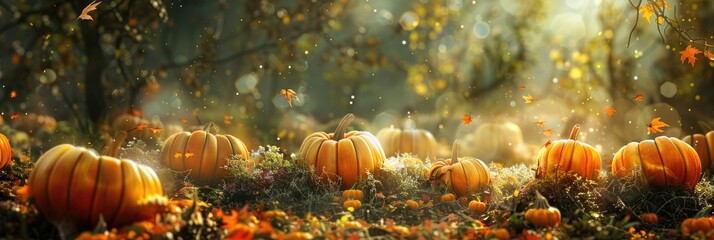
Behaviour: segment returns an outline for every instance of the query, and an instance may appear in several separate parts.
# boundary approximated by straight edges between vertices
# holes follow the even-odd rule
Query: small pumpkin
[[[362,205],[361,201],[359,200],[347,200],[343,202],[343,207],[346,209],[352,208],[356,210],[357,209],[359,209]]]
[[[405,203],[407,207],[413,210],[415,210],[419,208],[419,203],[417,201],[411,200],[406,200]]]
[[[645,140],[638,143],[632,142],[623,147],[616,152],[612,161],[612,174],[619,177],[626,176],[633,172],[641,173],[642,180],[651,186],[658,187],[676,187],[691,191],[700,180],[701,176],[701,163],[697,153],[691,146],[680,140],[672,137],[661,136],[654,139]]]
[[[386,158],[380,143],[371,133],[364,131],[355,131],[345,132],[346,128],[354,118],[353,114],[349,113],[341,120],[333,134],[322,132],[313,133],[304,139],[299,150],[298,165],[305,169],[309,170],[314,169],[317,177],[310,179],[314,183],[324,183],[337,182],[341,177],[341,189],[349,189],[358,182],[367,178],[367,172],[377,174],[382,164]]]
[[[362,190],[354,189],[352,190],[344,190],[342,194],[342,199],[347,200],[353,199],[358,200],[363,200],[364,195]]]
[[[441,201],[444,202],[451,202],[456,201],[456,195],[452,193],[448,193],[441,196]]]
[[[29,197],[34,199],[35,205],[40,212],[59,228],[69,228],[88,229],[97,225],[101,215],[109,227],[117,227],[140,220],[145,220],[153,217],[158,205],[165,205],[168,200],[164,197],[161,184],[156,174],[150,167],[138,164],[130,160],[115,158],[119,147],[126,137],[126,134],[119,134],[118,138],[112,143],[106,155],[99,155],[93,151],[85,148],[66,144],[58,145],[41,155],[27,182]]]
[[[242,157],[243,160],[249,160],[249,152],[245,144],[239,139],[231,135],[215,134],[207,131],[214,124],[210,123],[203,128],[206,130],[200,130],[192,132],[183,132],[177,133],[169,137],[164,144],[161,153],[161,162],[173,170],[178,171],[191,170],[189,177],[199,182],[211,182],[229,175],[228,171],[221,167],[227,165],[228,158],[234,155]]]
[[[6,166],[10,165],[12,161],[11,159],[12,155],[12,151],[11,146],[9,140],[5,135],[1,134],[0,135],[0,169],[4,168]]]
[[[484,235],[485,239],[491,239],[506,240],[511,239],[510,233],[508,229],[502,228],[490,228],[485,231]]]
[[[388,128],[384,128],[379,131],[376,136],[382,145],[384,151],[387,156],[394,156],[403,153],[411,153],[421,158],[425,158],[436,159],[437,145],[436,139],[434,137],[429,131],[422,129],[416,129],[412,120],[405,123],[405,128],[401,129],[392,127]]]
[[[157,119],[148,120],[131,114],[121,114],[116,118],[112,124],[112,128],[115,134],[124,131],[128,133],[129,139],[138,139],[148,143],[156,143],[161,136],[164,127],[162,123]]]
[[[478,159],[466,157],[462,158],[458,158],[460,141],[458,140],[453,143],[451,159],[447,159],[434,162],[427,173],[427,177],[431,179],[438,179],[445,183],[449,190],[461,196],[467,196],[476,193],[481,189],[487,186],[490,182],[490,174],[489,169],[484,162]]]
[[[549,175],[557,177],[561,174],[568,173],[573,173],[581,176],[587,179],[593,180],[597,178],[598,173],[601,169],[601,159],[599,154],[596,149],[588,144],[580,142],[576,140],[580,127],[577,123],[571,130],[570,138],[561,140],[550,141],[542,147],[537,156],[537,165],[536,178],[542,178]]]
[[[486,209],[486,204],[483,202],[476,200],[471,200],[468,205],[469,210],[475,212],[484,212]]]
[[[714,171],[714,164],[711,163],[714,161],[714,130],[712,130],[710,126],[700,121],[701,128],[705,130],[706,133],[699,133],[686,136],[681,140],[693,147],[698,154],[701,162],[702,171]]]
[[[658,215],[655,213],[644,213],[638,216],[644,223],[657,223],[659,222]]]
[[[560,211],[556,208],[550,206],[546,198],[541,195],[540,192],[536,191],[535,207],[527,210],[524,216],[526,220],[533,224],[536,227],[551,227],[561,222],[561,215]]]
[[[686,237],[692,235],[706,234],[712,232],[714,229],[714,217],[700,217],[696,218],[688,218],[684,220],[681,224],[681,229],[682,235]]]

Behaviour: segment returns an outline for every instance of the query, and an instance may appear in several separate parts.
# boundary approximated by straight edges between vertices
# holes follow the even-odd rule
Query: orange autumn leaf
[[[282,94],[283,96],[289,104],[289,105],[292,109],[292,99],[295,98],[299,103],[300,101],[297,95],[297,94],[294,90],[290,89],[282,89],[280,92],[281,96]]]
[[[544,126],[544,121],[540,120],[542,121],[539,121],[535,122],[535,125],[539,127],[540,127]]]
[[[522,96],[524,100],[525,103],[528,104],[533,102],[534,100],[534,98],[530,95],[526,96]]]
[[[517,89],[521,90],[525,90],[526,86],[525,85],[521,85],[517,87],[519,88]]]
[[[703,53],[705,57],[712,61],[714,61],[714,53],[713,53],[708,50]]]
[[[20,117],[20,114],[18,113],[13,113],[10,118],[11,119],[16,119]]]
[[[88,13],[92,11],[97,9],[97,6],[102,2],[97,2],[93,1],[83,9],[81,13],[78,17],[77,19],[88,20],[93,20],[92,16],[88,15]]]
[[[643,6],[640,7],[639,12],[642,13],[643,18],[649,23],[650,23],[650,19],[653,14],[654,14],[654,10],[653,6],[649,3],[648,3]]]
[[[135,129],[138,131],[143,131],[147,126],[147,124],[145,123],[141,123],[137,125]]]
[[[462,121],[465,125],[469,125],[472,121],[472,117],[468,114],[464,114],[461,119]]]
[[[547,129],[543,131],[542,134],[546,136],[548,136],[552,134],[553,130],[551,129]]]
[[[608,116],[608,117],[612,117],[616,111],[617,110],[613,107],[609,107],[604,110],[605,112]]]
[[[161,128],[156,127],[152,127],[148,129],[154,134],[160,133]]]
[[[136,109],[132,109],[132,114],[137,117],[141,117],[141,115],[142,115],[140,110]]]
[[[182,118],[178,120],[182,123],[187,123],[190,121],[186,118]]]
[[[634,100],[638,102],[642,102],[643,100],[644,95],[642,93],[638,93],[635,97]]]
[[[660,129],[664,127],[668,127],[670,126],[666,123],[661,121],[661,117],[657,117],[652,119],[648,126],[648,134],[653,133],[660,133],[664,132],[664,131]]]
[[[10,93],[10,98],[16,98],[17,96],[17,92],[14,90],[13,89]]]
[[[183,156],[184,155],[180,152],[176,152],[174,155],[174,158],[179,158]]]
[[[640,7],[639,12],[642,13],[643,18],[650,24],[650,20],[651,16],[661,9],[662,10],[671,8],[669,4],[664,0],[655,0],[655,5],[652,4],[652,2],[648,1],[645,5]],[[657,16],[657,23],[660,24],[665,20],[662,16]]]
[[[694,65],[696,61],[696,55],[702,53],[700,50],[690,45],[688,45],[685,50],[681,51],[680,52],[681,55],[680,58],[682,65],[686,59],[694,68]]]
[[[185,158],[189,158],[195,155],[193,154],[195,153],[189,152],[185,152],[187,153],[184,153]]]

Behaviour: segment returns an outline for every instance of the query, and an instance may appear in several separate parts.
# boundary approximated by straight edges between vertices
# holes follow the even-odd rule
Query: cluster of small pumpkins
[[[62,143],[40,156],[28,181],[28,193],[39,210],[56,225],[90,229],[102,217],[109,226],[118,226],[150,217],[167,201],[156,173],[150,168],[126,159],[117,159],[118,149],[129,135],[126,131],[120,131],[116,138],[109,141],[109,149],[101,155],[92,150]],[[385,130],[375,136],[365,131],[345,131],[355,115],[347,114],[339,123],[334,133],[315,132],[305,138],[298,152],[298,165],[314,172],[313,183],[339,183],[342,189],[348,189],[365,179],[369,173],[379,175],[379,170],[388,155],[415,151],[420,157],[436,157],[436,142],[430,132],[423,130]],[[642,177],[651,187],[679,187],[691,191],[700,180],[703,166],[705,170],[711,167],[711,157],[714,153],[714,131],[703,135],[694,135],[681,140],[664,136],[625,145],[614,155],[611,172],[615,176],[624,176],[634,172],[642,172]],[[213,133],[209,124],[205,129],[190,132],[182,131],[169,136],[163,144],[160,160],[164,165],[178,171],[190,171],[190,177],[198,183],[210,183],[228,176],[228,172],[222,168],[233,155],[249,160],[249,150],[241,140],[233,136]],[[536,178],[566,174],[576,174],[588,179],[596,179],[602,165],[599,153],[591,145],[576,140],[580,127],[575,125],[568,139],[549,141],[537,154]],[[455,197],[475,194],[489,186],[491,179],[489,168],[482,160],[469,157],[459,157],[459,140],[453,143],[451,158],[433,162],[426,174],[429,178],[442,181]],[[560,222],[560,212],[549,205],[546,199],[537,192],[534,208],[527,211],[524,217],[538,227],[552,226]],[[361,206],[362,192],[344,191],[344,208],[357,208]],[[7,138],[1,136],[0,141],[0,167],[7,165],[11,153]],[[468,203],[470,209],[482,211],[487,207],[483,202]],[[132,124],[141,124],[131,120],[126,120]],[[407,201],[407,205],[412,208],[413,203]]]

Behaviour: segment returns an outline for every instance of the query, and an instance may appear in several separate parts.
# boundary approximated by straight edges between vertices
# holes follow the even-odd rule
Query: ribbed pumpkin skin
[[[1,134],[0,135],[0,169],[6,166],[11,163],[12,151],[9,140],[5,135]]]
[[[427,175],[430,179],[438,179],[444,182],[450,190],[460,196],[467,196],[478,192],[482,187],[486,187],[490,182],[490,174],[489,169],[484,162],[478,159],[466,157],[462,158],[458,158],[458,140],[454,145],[452,152],[452,159],[441,160],[433,163],[428,172]]]
[[[191,170],[189,177],[199,182],[210,182],[228,176],[227,170],[220,167],[227,165],[227,160],[230,156],[235,155],[241,156],[244,160],[249,160],[249,151],[244,143],[236,137],[229,135],[214,134],[201,130],[191,132],[183,132],[177,133],[169,137],[164,144],[161,154],[161,162],[172,169],[178,171],[182,171]]]
[[[714,159],[714,131],[710,131],[705,134],[695,134],[686,136],[681,140],[693,147],[698,154],[701,162],[702,170],[705,171],[714,171],[714,164],[711,163]]]
[[[110,227],[117,227],[133,222],[150,218],[154,213],[152,206],[140,205],[140,201],[163,196],[163,192],[160,181],[154,171],[147,166],[141,165],[129,160],[121,160],[108,156],[101,156],[83,147],[77,147],[67,144],[62,144],[51,149],[39,158],[28,182],[30,197],[35,199],[35,206],[52,222],[59,225],[70,224],[81,229],[89,229],[97,225],[101,214]]]
[[[348,189],[360,180],[366,179],[368,172],[374,174],[378,171],[386,158],[381,145],[374,135],[365,131],[351,131],[344,134],[344,138],[337,141],[333,140],[334,133],[321,132],[313,133],[306,138],[301,145],[299,152],[300,161],[297,163],[305,169],[314,168],[319,179],[312,179],[316,182],[326,183],[338,181],[338,176],[341,177],[341,189]]]
[[[380,142],[387,156],[392,156],[404,153],[411,153],[425,159],[425,158],[436,159],[437,143],[433,135],[428,131],[420,129],[404,129],[404,130],[396,128],[384,128],[378,132],[376,137]]]
[[[571,173],[577,174],[587,179],[593,180],[597,178],[598,173],[601,169],[601,158],[598,152],[592,146],[575,140],[580,127],[576,125],[571,133],[571,137],[567,139],[553,141],[548,143],[539,151],[537,159],[538,166],[536,174],[536,178],[541,178],[550,175],[558,176],[558,174]]]
[[[701,162],[694,148],[679,139],[671,137],[660,136],[654,139],[645,140],[638,143],[632,142],[623,147],[616,153],[612,162],[612,172],[614,176],[626,176],[631,172],[640,169],[650,186],[659,187],[669,187],[667,186],[681,187],[687,190],[693,190],[696,184],[700,181],[701,175]]]
[[[681,227],[682,235],[686,237],[690,235],[696,234],[700,232],[706,234],[714,230],[714,217],[703,217],[699,218],[687,218],[682,222]]]
[[[141,140],[145,142],[154,143],[160,138],[163,131],[163,124],[159,121],[151,121],[133,115],[127,114],[122,114],[116,118],[112,124],[112,128],[115,132],[126,131],[128,134],[129,139],[135,138]],[[140,130],[136,129],[140,124],[145,124],[144,129]],[[156,132],[149,130],[152,128],[161,128],[161,130]]]

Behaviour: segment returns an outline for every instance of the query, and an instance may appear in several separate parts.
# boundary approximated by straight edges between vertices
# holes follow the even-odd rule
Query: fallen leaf
[[[548,136],[552,134],[553,130],[551,129],[547,129],[543,131],[542,134],[546,136]]]
[[[523,96],[524,102],[527,104],[532,103],[534,100],[534,98],[530,95],[526,96]]]
[[[544,126],[544,121],[540,120],[542,121],[536,121],[535,124],[536,126],[540,127]]]
[[[282,89],[280,92],[281,96],[282,94],[286,100],[289,104],[289,105],[292,109],[292,99],[295,98],[299,103],[300,101],[295,91],[291,89]]]
[[[608,116],[608,117],[612,117],[616,111],[617,110],[613,107],[609,107],[604,110],[605,112]]]
[[[685,58],[694,68],[694,65],[696,61],[696,55],[702,53],[700,50],[690,45],[688,45],[684,51],[680,51],[681,56],[680,59],[683,65]]]
[[[664,127],[668,127],[670,126],[666,123],[661,121],[661,117],[657,117],[652,119],[648,126],[648,134],[653,133],[660,133],[664,132],[664,131],[660,129]]]
[[[102,2],[97,2],[93,1],[83,9],[81,13],[78,17],[78,19],[87,20],[93,20],[92,16],[88,15],[88,13],[92,11],[97,9],[97,6]]]
[[[639,93],[635,96],[634,100],[638,102],[642,102],[643,101],[643,97],[644,97],[642,93]]]
[[[462,121],[465,125],[469,125],[472,121],[472,116],[471,118],[470,114],[464,114],[461,119]]]

